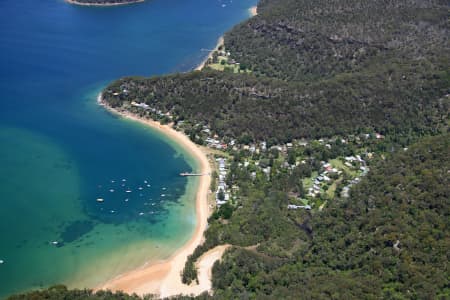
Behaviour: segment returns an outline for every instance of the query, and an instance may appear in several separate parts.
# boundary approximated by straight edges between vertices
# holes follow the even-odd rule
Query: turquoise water
[[[221,34],[248,16],[248,10],[257,0],[226,1],[199,0],[195,1],[155,0],[123,7],[97,8],[71,6],[60,0],[1,0],[0,6],[0,255],[0,297],[19,291],[63,282],[72,287],[91,287],[149,260],[167,257],[191,237],[195,224],[195,179],[181,178],[178,173],[196,169],[196,162],[173,142],[168,141],[158,133],[133,122],[119,119],[106,112],[95,103],[96,94],[111,80],[128,75],[150,75],[187,71],[196,66],[208,53],[200,49],[211,49]]]

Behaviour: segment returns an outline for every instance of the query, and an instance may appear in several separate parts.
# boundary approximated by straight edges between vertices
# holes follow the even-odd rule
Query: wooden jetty
[[[182,172],[184,173],[180,173],[180,176],[200,176],[209,175],[209,173],[196,173]]]

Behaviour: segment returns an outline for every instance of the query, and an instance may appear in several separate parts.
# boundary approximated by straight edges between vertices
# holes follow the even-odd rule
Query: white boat
[[[124,191],[127,193],[131,193],[133,191],[129,190]]]
[[[141,216],[145,214],[142,212],[139,213],[140,217]]]
[[[128,198],[123,201],[127,202],[129,201],[129,200]]]
[[[114,192],[114,189],[111,189],[108,191],[113,192]]]
[[[104,202],[104,199],[102,198],[97,198],[96,201],[99,202]]]
[[[56,245],[60,244],[59,243],[58,241],[52,241],[51,244]]]
[[[4,260],[0,260],[0,264],[3,264],[4,262]]]

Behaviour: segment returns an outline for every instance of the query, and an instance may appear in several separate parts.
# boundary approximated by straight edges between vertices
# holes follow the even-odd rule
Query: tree
[[[224,201],[225,199],[225,195],[223,190],[221,189],[219,189],[218,194],[218,198],[220,201]]]

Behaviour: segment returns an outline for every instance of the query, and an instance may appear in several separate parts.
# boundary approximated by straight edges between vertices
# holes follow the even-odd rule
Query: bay
[[[234,25],[248,17],[248,10],[256,1],[156,0],[134,5],[114,7],[81,7],[70,5],[61,0],[2,0],[0,4],[0,258],[0,297],[19,291],[61,283],[74,287],[92,287],[125,271],[140,266],[146,261],[166,258],[189,239],[195,227],[195,195],[196,181],[178,176],[180,172],[194,170],[197,164],[185,151],[155,131],[130,121],[121,120],[105,111],[95,103],[96,96],[107,83],[122,76],[135,75],[147,76],[192,70],[208,53],[204,50],[213,48],[219,36]]]

